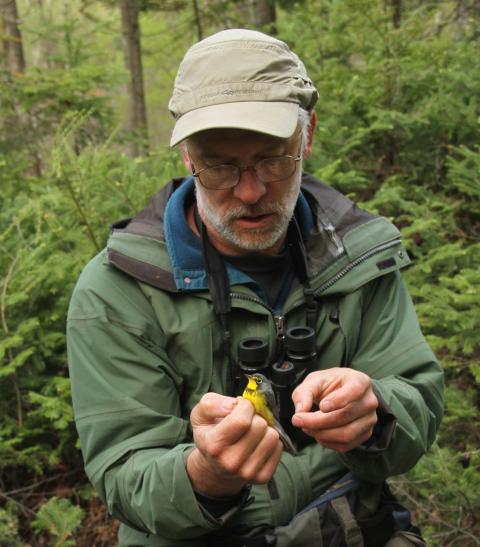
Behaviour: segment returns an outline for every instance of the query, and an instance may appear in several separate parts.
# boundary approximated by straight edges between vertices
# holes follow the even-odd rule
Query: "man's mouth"
[[[273,215],[270,213],[268,214],[264,214],[252,216],[245,216],[237,217],[234,222],[238,225],[245,228],[257,228],[262,226],[268,223],[271,219]]]

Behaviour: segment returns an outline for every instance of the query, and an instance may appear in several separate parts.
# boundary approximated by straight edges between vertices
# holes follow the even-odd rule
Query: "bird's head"
[[[256,374],[248,374],[244,375],[246,376],[248,380],[247,389],[253,390],[255,391],[260,388],[261,384],[268,381],[265,376],[259,373],[254,373]]]

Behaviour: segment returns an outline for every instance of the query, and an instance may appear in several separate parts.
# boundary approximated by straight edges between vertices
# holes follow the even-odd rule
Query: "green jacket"
[[[318,369],[345,365],[365,372],[373,379],[376,392],[395,416],[395,425],[386,443],[341,454],[309,443],[296,458],[284,452],[272,484],[252,487],[252,498],[219,518],[212,517],[198,504],[185,469],[186,458],[193,445],[188,415],[204,393],[211,391],[225,393],[225,370],[228,365],[222,349],[222,333],[207,290],[181,287],[181,277],[189,282],[203,276],[198,270],[179,270],[170,257],[164,235],[165,208],[174,190],[188,183],[177,178],[155,196],[149,206],[134,219],[114,228],[106,248],[86,266],[75,289],[68,314],[68,350],[75,417],[87,474],[109,510],[123,523],[120,532],[121,545],[208,545],[207,534],[244,533],[268,525],[283,525],[349,468],[362,478],[374,482],[411,469],[433,442],[442,414],[443,374],[420,330],[412,303],[398,271],[409,263],[397,229],[385,219],[358,209],[346,197],[306,175],[301,190],[313,212],[314,226],[305,240],[311,287],[320,306],[317,318]],[[305,324],[306,309],[302,287],[295,279],[281,313],[266,306],[247,283],[232,283],[231,348],[235,357],[239,340],[247,336],[267,337],[272,352],[280,329]]]

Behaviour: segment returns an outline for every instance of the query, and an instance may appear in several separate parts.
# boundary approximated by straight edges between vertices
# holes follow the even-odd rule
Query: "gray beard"
[[[203,189],[196,185],[196,198],[200,215],[206,224],[230,243],[246,251],[263,251],[272,247],[286,232],[298,198],[300,182],[299,178],[298,185],[292,185],[290,192],[286,195],[281,203],[271,203],[261,202],[250,206],[242,204],[230,209],[221,217],[210,205],[207,195]],[[241,230],[232,228],[232,221],[240,217],[264,215],[262,214],[275,214],[278,220],[274,226],[256,229]]]

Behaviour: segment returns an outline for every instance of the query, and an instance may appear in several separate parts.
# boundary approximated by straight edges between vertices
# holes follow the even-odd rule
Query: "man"
[[[384,219],[357,209],[347,198],[302,172],[302,162],[312,150],[317,93],[300,60],[283,42],[254,31],[228,29],[198,43],[188,51],[179,68],[170,105],[176,123],[170,144],[178,145],[190,177],[175,180],[158,193],[142,213],[115,226],[105,250],[88,264],[75,289],[68,316],[68,343],[74,407],[87,474],[111,512],[121,521],[120,545],[322,545],[384,545],[394,535],[398,545],[423,545],[406,518],[382,484],[387,477],[409,470],[432,444],[442,413],[442,372],[420,332],[411,301],[398,273],[409,261],[397,229]],[[268,374],[288,357],[288,336],[297,326],[314,333],[314,357],[299,369],[287,388],[296,412],[283,423],[297,444],[298,456],[285,452],[277,432],[256,414],[250,401],[240,398],[239,341],[247,339],[268,341]],[[321,497],[333,485],[338,495]]]

